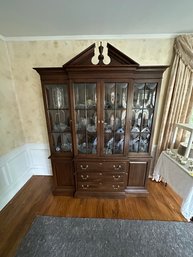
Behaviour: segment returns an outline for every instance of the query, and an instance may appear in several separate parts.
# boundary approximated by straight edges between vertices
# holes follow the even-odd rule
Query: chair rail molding
[[[5,206],[23,186],[33,175],[52,175],[50,160],[48,159],[49,153],[49,148],[47,144],[26,144],[22,146],[17,148],[16,148],[10,152],[0,157],[0,210],[4,208]]]

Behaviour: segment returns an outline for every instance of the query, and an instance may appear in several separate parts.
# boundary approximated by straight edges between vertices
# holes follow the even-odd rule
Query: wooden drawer
[[[103,163],[101,162],[77,162],[76,165],[76,170],[79,171],[90,171],[88,172],[97,171],[102,171],[102,167]]]
[[[77,172],[77,181],[80,182],[101,182],[103,177],[103,173],[101,172],[83,172],[79,171],[81,172]]]
[[[126,184],[126,177],[125,173],[121,172],[77,172],[77,178],[78,182],[101,182],[105,183],[112,182],[125,182]]]
[[[126,162],[105,162],[99,161],[97,162],[77,162],[76,165],[76,170],[79,171],[90,171],[88,172],[96,171],[100,172],[102,171],[121,172],[125,172],[126,170]]]
[[[117,192],[124,191],[125,187],[125,186],[124,182],[107,183],[99,182],[98,183],[94,182],[78,182],[77,185],[77,189],[80,191],[95,191],[112,192]]]
[[[126,170],[126,163],[122,162],[104,162],[103,165],[103,170],[106,171],[110,171],[114,172],[112,171],[121,172],[125,172]]]

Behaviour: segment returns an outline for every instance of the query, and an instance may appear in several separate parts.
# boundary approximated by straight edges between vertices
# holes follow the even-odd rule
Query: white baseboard
[[[0,157],[0,211],[8,203],[21,188],[33,175],[52,175],[51,164],[48,158],[49,154],[49,149],[48,145],[44,144],[27,144],[22,146],[15,149],[7,154]]]

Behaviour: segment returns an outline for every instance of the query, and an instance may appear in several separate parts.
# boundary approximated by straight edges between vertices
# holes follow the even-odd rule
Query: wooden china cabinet
[[[141,195],[147,194],[146,181],[149,170],[151,159],[150,155],[159,93],[162,75],[167,66],[141,66],[108,43],[107,45],[110,62],[107,66],[103,62],[103,46],[99,46],[98,65],[91,64],[94,55],[95,43],[61,67],[55,68],[34,68],[40,74],[51,154],[51,159],[55,185],[53,194],[74,195],[78,197],[86,197],[90,196],[101,197],[123,197],[128,194]]]

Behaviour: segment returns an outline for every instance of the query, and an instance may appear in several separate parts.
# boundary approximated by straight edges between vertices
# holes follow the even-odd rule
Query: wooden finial
[[[99,54],[98,58],[99,62],[98,64],[104,64],[103,61],[104,60],[103,51],[104,47],[102,46],[102,42],[100,42],[99,50]]]

